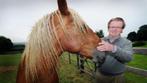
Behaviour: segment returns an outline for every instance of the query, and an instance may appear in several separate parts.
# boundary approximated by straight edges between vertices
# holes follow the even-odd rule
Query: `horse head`
[[[93,49],[97,47],[95,46],[98,46],[98,44],[101,40],[100,39],[90,28],[76,12],[68,8],[67,5],[66,0],[58,0],[58,7],[61,14],[62,22],[64,23],[63,26],[60,25],[60,31],[58,35],[60,39],[61,44],[64,50],[69,52],[78,53],[81,55],[82,55],[88,58],[92,58]],[[58,26],[59,26],[60,23],[59,22],[55,25]],[[64,28],[61,28],[62,26]],[[66,30],[63,30],[64,29]]]
[[[57,73],[59,57],[64,51],[66,51],[74,53],[78,53],[88,58],[92,58],[92,55],[93,51],[101,40],[100,39],[89,27],[74,10],[68,8],[67,5],[66,0],[58,0],[58,6],[59,10],[52,12],[52,13],[45,16],[37,22],[33,28],[28,41],[25,48],[18,70],[17,77],[17,83],[58,83],[59,81]]]

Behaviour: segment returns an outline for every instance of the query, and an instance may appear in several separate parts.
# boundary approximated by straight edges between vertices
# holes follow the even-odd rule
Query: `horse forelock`
[[[31,34],[30,34],[28,42],[27,41],[26,47],[24,51],[22,61],[25,60],[25,73],[27,82],[36,80],[39,76],[38,72],[39,73],[42,72],[46,72],[44,73],[48,75],[46,76],[50,76],[52,72],[48,71],[51,69],[54,69],[57,73],[58,68],[58,64],[59,58],[58,52],[59,50],[55,49],[57,48],[56,43],[58,43],[60,50],[61,51],[62,50],[63,52],[63,49],[58,37],[56,30],[53,28],[55,28],[54,19],[55,21],[54,16],[57,16],[59,20],[61,27],[64,32],[64,33],[67,37],[70,33],[71,32],[66,31],[66,27],[64,23],[63,19],[59,11],[56,11],[52,13],[43,17],[43,18],[36,23],[32,30]],[[88,27],[78,14],[72,10],[70,10],[70,12],[73,18],[74,22],[75,30],[78,31],[82,35],[86,33],[86,28]]]

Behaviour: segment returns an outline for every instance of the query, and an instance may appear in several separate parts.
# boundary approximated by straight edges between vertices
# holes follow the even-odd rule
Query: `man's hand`
[[[107,42],[103,41],[102,42],[98,44],[101,45],[97,47],[97,50],[102,51],[113,51],[114,49],[114,45],[111,44]]]

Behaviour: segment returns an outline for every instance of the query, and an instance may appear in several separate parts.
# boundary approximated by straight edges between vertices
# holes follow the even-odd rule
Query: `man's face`
[[[118,36],[122,33],[123,29],[122,30],[123,23],[120,21],[112,21],[109,25],[109,30],[108,28],[109,36],[115,37]]]

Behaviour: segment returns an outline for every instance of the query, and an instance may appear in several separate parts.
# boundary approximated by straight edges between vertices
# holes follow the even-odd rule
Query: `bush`
[[[146,45],[145,44],[145,42],[143,41],[136,41],[133,43],[133,47],[142,46]]]
[[[10,39],[2,36],[0,36],[0,53],[6,52],[6,51],[10,50],[13,46],[13,44]]]

